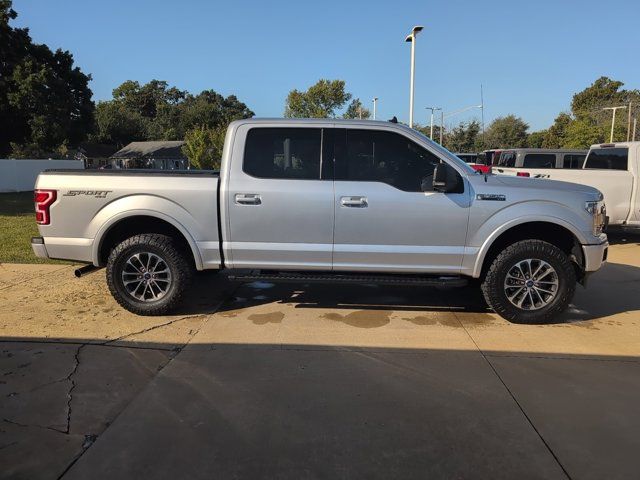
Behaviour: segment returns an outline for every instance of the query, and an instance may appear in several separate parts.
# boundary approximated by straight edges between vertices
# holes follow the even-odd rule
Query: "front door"
[[[281,127],[277,128],[247,125],[239,128],[236,133],[234,153],[226,191],[228,211],[229,243],[225,245],[225,251],[230,252],[229,263],[236,268],[291,269],[308,269],[331,270],[334,215],[333,202],[333,180],[330,175],[322,176],[322,145],[324,129],[315,125],[296,128]]]
[[[441,161],[436,155],[407,137],[396,132],[367,129],[336,129],[336,161],[334,206],[335,220],[333,270],[344,271],[430,272],[455,274],[460,272],[466,238],[469,212],[469,189],[465,182],[464,192],[447,194],[431,191],[434,167]]]

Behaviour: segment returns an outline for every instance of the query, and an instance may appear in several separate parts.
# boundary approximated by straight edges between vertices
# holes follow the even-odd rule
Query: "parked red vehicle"
[[[459,157],[475,170],[484,173],[488,173],[491,171],[491,167],[480,162],[480,154],[472,153],[456,153],[455,155]]]

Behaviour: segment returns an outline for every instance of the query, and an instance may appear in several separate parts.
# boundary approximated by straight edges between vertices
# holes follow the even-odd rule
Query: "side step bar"
[[[233,281],[247,282],[258,281],[267,281],[277,283],[324,283],[347,284],[367,284],[422,286],[435,286],[460,287],[465,286],[469,283],[466,278],[458,276],[427,276],[405,275],[401,274],[393,275],[367,274],[360,273],[348,274],[320,272],[316,273],[308,272],[301,273],[264,271],[256,270],[245,273],[230,274],[228,278]]]

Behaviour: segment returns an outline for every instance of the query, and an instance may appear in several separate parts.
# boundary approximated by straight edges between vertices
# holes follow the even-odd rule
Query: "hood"
[[[540,190],[559,191],[567,191],[579,193],[593,197],[594,200],[601,200],[602,196],[601,192],[595,188],[585,185],[555,180],[525,177],[515,177],[503,175],[495,175],[495,178],[504,185],[510,187],[532,188]]]

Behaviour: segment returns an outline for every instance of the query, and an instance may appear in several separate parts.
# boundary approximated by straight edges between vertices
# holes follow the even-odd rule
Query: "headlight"
[[[592,216],[593,220],[593,235],[598,236],[602,233],[605,226],[606,218],[606,207],[603,201],[590,201],[585,203],[585,210]]]

